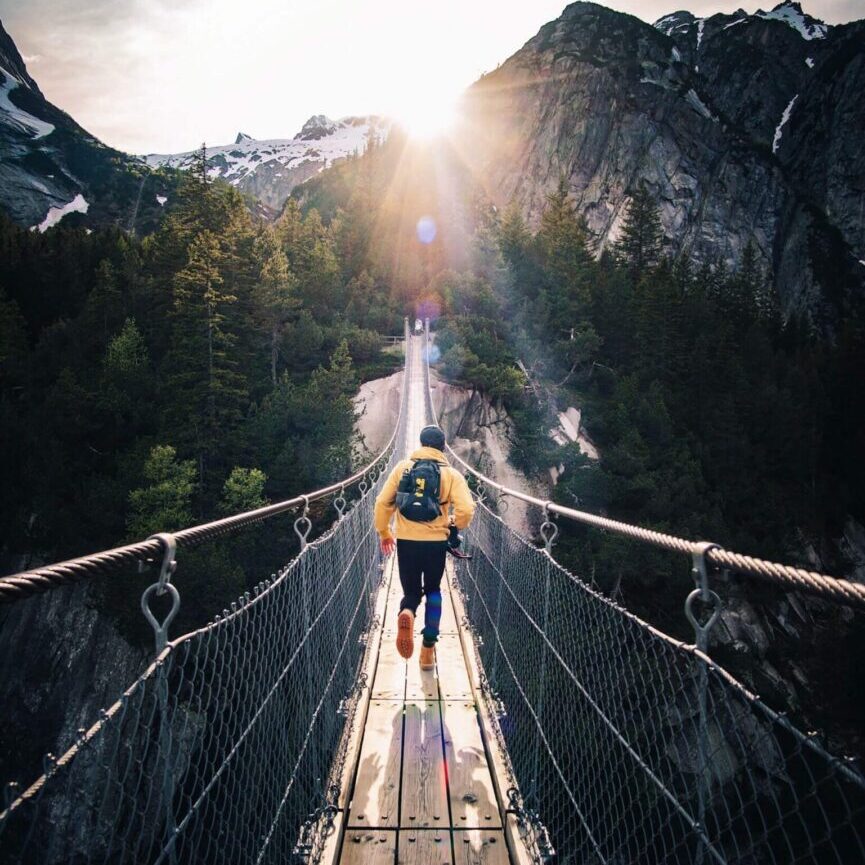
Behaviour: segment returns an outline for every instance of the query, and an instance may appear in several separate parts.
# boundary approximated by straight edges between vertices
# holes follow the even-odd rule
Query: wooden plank
[[[442,585],[442,615],[440,627],[440,633],[445,634],[457,633],[457,624],[454,609],[453,602],[450,595],[449,587],[444,582]]]
[[[404,737],[400,827],[409,829],[447,827],[449,822],[439,703],[429,700],[406,701]]]
[[[463,830],[454,830],[454,852],[456,865],[509,865],[510,861],[503,831]]]
[[[397,862],[401,865],[453,865],[452,855],[450,833],[445,830],[404,830],[399,831]]]
[[[349,815],[348,827],[398,827],[399,781],[402,748],[403,704],[399,701],[372,700],[367,717],[362,748]]]
[[[472,699],[472,690],[459,636],[455,635],[441,635],[436,650],[440,693],[442,699]]]
[[[474,703],[470,701],[447,701],[442,704],[443,729],[448,777],[452,820],[455,828],[502,828],[501,819]]]
[[[385,831],[347,830],[344,840],[340,861],[341,865],[393,865],[396,854],[396,834],[395,830]]]
[[[497,800],[500,807],[500,813],[506,808],[504,790],[510,776],[508,755],[499,747],[495,731],[498,721],[489,715],[485,704],[482,700],[478,707],[482,737],[485,747]],[[507,844],[513,865],[530,865],[537,861],[537,851],[530,851],[523,835],[519,830],[519,823],[512,815],[508,815],[505,828]],[[460,635],[472,682],[479,690],[481,678],[482,663],[470,634],[461,630]],[[459,621],[466,614],[458,593],[453,593],[455,612]],[[449,573],[449,579],[453,579],[453,575]]]
[[[421,640],[418,636],[415,643],[414,657],[407,663],[406,678],[406,700],[439,700],[439,687],[435,669],[426,671],[420,669],[419,658]]]
[[[372,699],[403,699],[405,695],[406,663],[397,653],[394,634],[385,632],[382,637],[378,662],[372,689]]]

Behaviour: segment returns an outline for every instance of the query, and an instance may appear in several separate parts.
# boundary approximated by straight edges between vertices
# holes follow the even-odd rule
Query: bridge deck
[[[394,629],[401,595],[395,555],[387,563],[381,604],[383,624],[356,771],[349,783],[351,795],[340,860],[345,865],[414,865],[508,865],[510,860],[503,830],[502,814],[491,775],[489,755],[485,748],[468,668],[458,630],[452,595],[450,562],[443,586],[443,612],[436,671],[421,672],[418,661],[419,633],[414,657],[408,664],[396,653]],[[424,613],[421,606],[416,627],[418,633]]]

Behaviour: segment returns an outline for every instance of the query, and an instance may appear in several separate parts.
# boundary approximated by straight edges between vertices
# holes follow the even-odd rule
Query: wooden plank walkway
[[[383,626],[355,777],[348,782],[352,790],[339,863],[352,865],[510,865],[501,812],[491,774],[489,757],[485,747],[453,605],[449,564],[442,587],[443,614],[435,671],[421,672],[418,659],[424,607],[417,612],[415,656],[407,663],[396,652],[394,628],[402,594],[394,555],[387,564]]]

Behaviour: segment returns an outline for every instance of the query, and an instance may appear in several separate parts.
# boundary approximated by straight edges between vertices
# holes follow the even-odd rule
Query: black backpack
[[[440,466],[436,461],[428,459],[414,460],[412,467],[404,471],[398,487],[396,498],[396,505],[402,515],[411,521],[430,522],[442,514],[439,499],[441,483],[441,473]]]

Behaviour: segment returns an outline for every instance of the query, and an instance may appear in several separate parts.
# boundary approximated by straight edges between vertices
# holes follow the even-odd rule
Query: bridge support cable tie
[[[167,533],[161,533],[151,536],[150,540],[158,540],[163,547],[163,556],[157,582],[151,585],[143,592],[140,603],[143,614],[153,629],[155,640],[155,653],[158,657],[166,647],[168,640],[168,627],[179,611],[180,603],[180,596],[178,590],[170,581],[177,567],[176,556],[177,545],[175,536]],[[158,621],[150,606],[151,598],[155,595],[159,598],[167,593],[171,596],[172,605],[162,622]]]
[[[695,630],[695,647],[707,657],[709,634],[720,616],[722,604],[720,598],[709,586],[707,559],[709,551],[721,548],[709,542],[698,543],[692,555],[692,573],[696,587],[686,598],[685,614]],[[708,718],[707,713],[708,657],[698,658],[697,698],[698,712],[698,765],[695,779],[696,789],[698,834],[694,859],[695,865],[703,865],[706,846],[709,842],[706,836],[706,803],[710,790],[708,755]],[[697,599],[709,608],[708,617],[703,623],[693,609]]]

